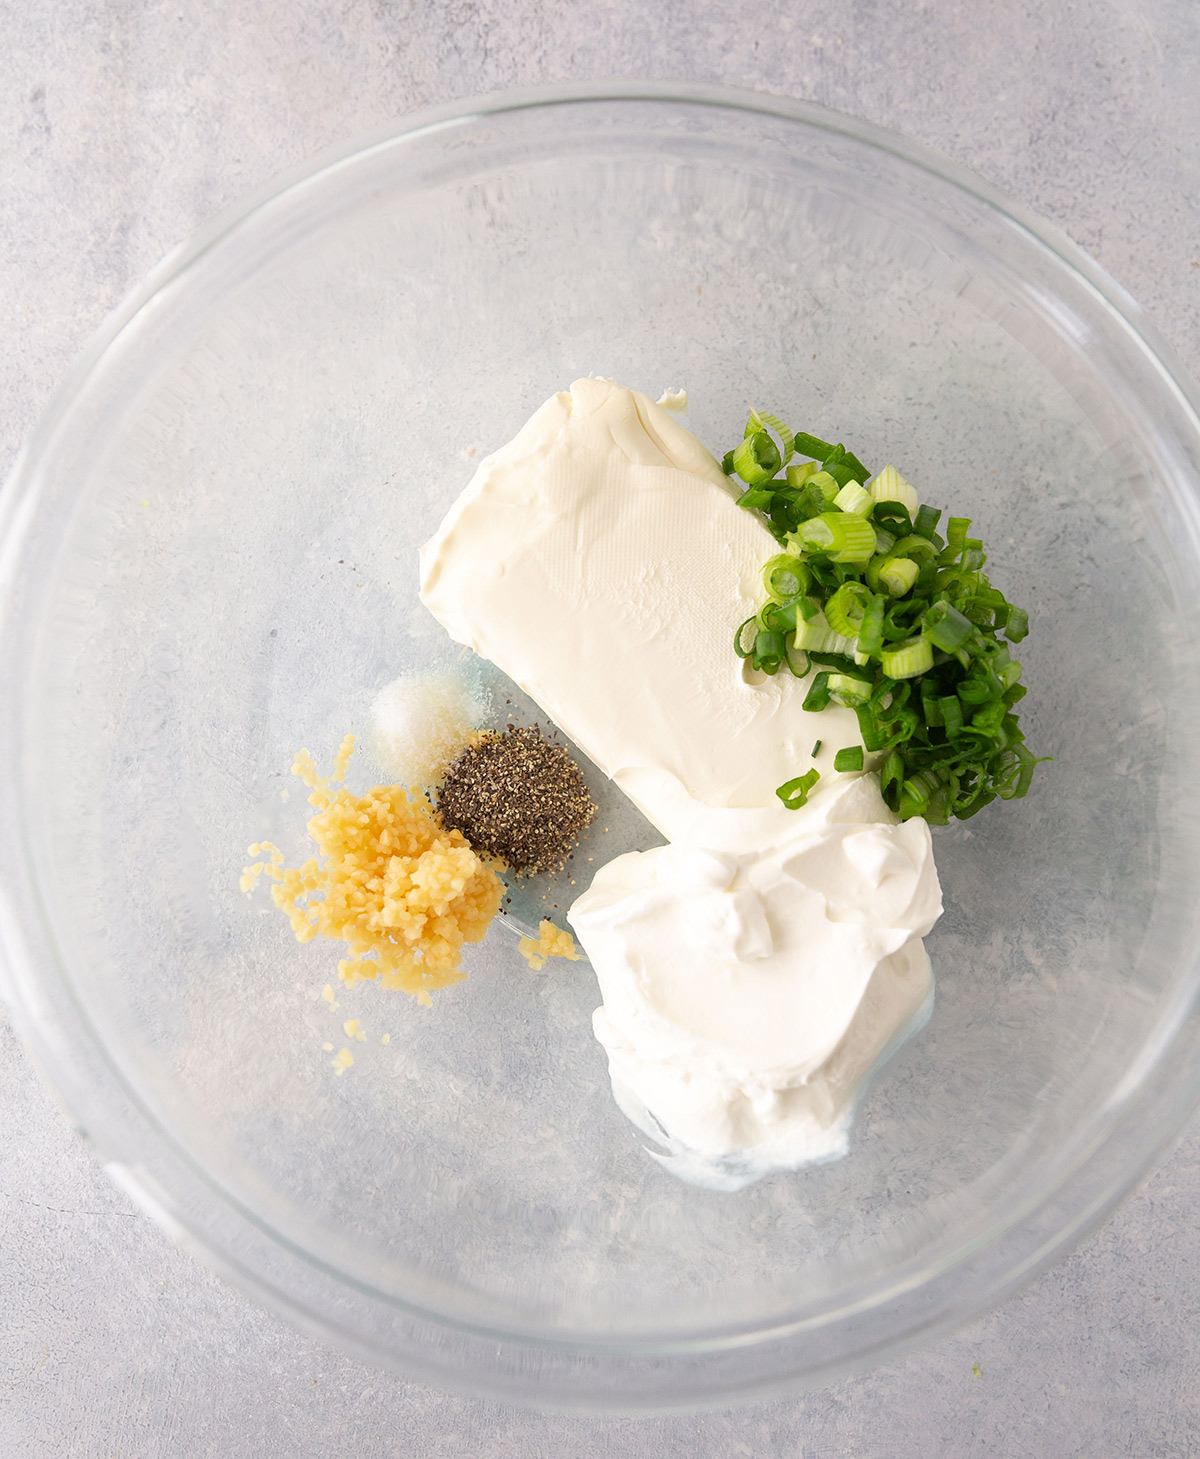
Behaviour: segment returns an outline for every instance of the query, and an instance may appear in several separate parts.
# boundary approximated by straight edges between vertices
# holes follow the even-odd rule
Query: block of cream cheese
[[[759,807],[766,821],[784,828],[789,814],[774,795],[777,786],[816,765],[828,784],[835,750],[859,741],[855,716],[835,706],[816,716],[801,709],[806,687],[787,672],[750,684],[731,646],[735,629],[762,605],[761,567],[779,548],[759,519],[736,505],[736,492],[702,443],[649,398],[606,380],[581,379],[546,402],[510,443],[485,459],[421,554],[421,599],[456,641],[467,644],[514,679],[669,839],[679,839],[706,809]],[[734,822],[718,815],[704,835],[717,836]],[[815,762],[810,754],[818,737],[824,742]]]

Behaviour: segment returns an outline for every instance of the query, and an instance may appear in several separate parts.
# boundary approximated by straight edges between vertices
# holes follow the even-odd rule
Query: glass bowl
[[[7,995],[31,1053],[114,1175],[185,1244],[251,1294],[364,1357],[442,1384],[548,1405],[632,1410],[720,1403],[825,1381],[976,1312],[1058,1254],[1140,1178],[1182,1127],[1200,1086],[1196,948],[1200,813],[1198,425],[1192,391],[1129,299],[1078,250],[964,171],[876,128],[798,102],[665,84],[500,97],[422,116],[306,168],[222,219],[167,261],[106,326],[52,404],[0,499],[4,957]],[[751,403],[900,465],[929,499],[977,521],[997,584],[1031,612],[1023,723],[1044,764],[1030,796],[934,834],[947,911],[928,943],[939,986],[932,1023],[882,1070],[860,1104],[848,1158],[728,1194],[690,1189],[659,1168],[613,1103],[589,1019],[598,996],[586,962],[529,972],[505,923],[467,953],[468,978],[426,1007],[368,984],[323,1001],[339,953],[331,943],[299,946],[276,911],[237,887],[248,843],[265,837],[302,852],[303,791],[283,799],[293,752],[306,745],[323,764],[396,674],[455,662],[457,652],[416,601],[417,549],[471,474],[476,455],[506,441],[549,393],[590,372],[649,391],[687,387],[691,428],[717,452],[738,437]],[[592,856],[645,836],[609,793]],[[350,1017],[367,1033],[345,1078],[329,1068]],[[561,906],[570,878],[541,891]],[[372,783],[362,755],[350,783]]]

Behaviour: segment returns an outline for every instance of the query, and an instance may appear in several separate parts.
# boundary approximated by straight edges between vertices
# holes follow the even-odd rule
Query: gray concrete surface
[[[985,0],[697,0],[591,0],[450,0],[210,0],[203,6],[136,0],[11,0],[0,12],[0,470],[6,469],[59,377],[109,310],[164,252],[237,195],[325,145],[428,103],[514,85],[625,74],[724,81],[817,100],[905,131],[978,170],[1065,228],[1137,296],[1194,373],[1200,368],[1200,9],[1192,0],[1037,5]],[[0,1455],[98,1459],[169,1456],[529,1456],[841,1459],[914,1459],[918,1456],[1184,1456],[1200,1453],[1200,1141],[1193,1132],[1139,1193],[1075,1254],[992,1314],[912,1355],[799,1400],[691,1418],[624,1420],[546,1417],[410,1384],[340,1356],[260,1311],[174,1249],[78,1149],[7,1025],[0,1022]]]

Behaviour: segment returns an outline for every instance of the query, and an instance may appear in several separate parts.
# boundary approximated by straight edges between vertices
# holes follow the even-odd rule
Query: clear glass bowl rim
[[[876,1293],[874,1305],[906,1304],[920,1288],[922,1298],[881,1342],[863,1343],[857,1352],[710,1392],[697,1374],[710,1354],[756,1344],[786,1345],[811,1322],[729,1333],[727,1341],[610,1344],[537,1337],[520,1330],[465,1329],[485,1345],[540,1350],[618,1366],[650,1356],[667,1365],[654,1396],[617,1404],[591,1398],[568,1376],[530,1387],[497,1370],[457,1373],[423,1359],[419,1347],[381,1348],[339,1327],[245,1264],[179,1209],[161,1184],[117,1160],[109,1163],[114,1175],[168,1231],[249,1295],[369,1360],[474,1391],[562,1407],[649,1411],[752,1399],[832,1380],[977,1315],[1054,1261],[1104,1218],[1145,1177],[1175,1140],[1200,1101],[1200,1048],[1200,1015],[1193,995],[1155,1059],[1152,1074],[1111,1102],[1089,1145],[1051,1187],[1039,1188],[995,1225],[988,1237],[916,1282],[910,1277]],[[968,170],[931,149],[860,119],[808,102],[713,84],[615,81],[507,91],[428,108],[326,150],[242,198],[168,255],[107,319],[65,377],[21,451],[0,496],[0,596],[10,583],[21,537],[34,512],[39,471],[106,351],[158,293],[183,281],[199,259],[283,196],[376,150],[410,142],[439,128],[458,127],[512,112],[600,104],[671,104],[757,114],[860,143],[922,170],[1004,216],[1079,280],[1122,329],[1192,426],[1191,456],[1200,460],[1200,393],[1132,298],[1066,235]],[[107,1139],[72,1065],[66,1031],[48,1007],[12,898],[0,899],[0,986],[24,1043],[73,1122],[105,1152],[125,1143]],[[96,1046],[109,1077],[113,1120],[135,1124],[149,1144],[169,1139]],[[462,1325],[373,1293],[434,1328]],[[677,1394],[671,1388],[671,1363],[694,1368]],[[39,906],[31,910],[53,946],[53,933]],[[1190,989],[1200,986],[1200,960],[1193,956]],[[830,1324],[859,1310],[844,1307],[829,1313]]]

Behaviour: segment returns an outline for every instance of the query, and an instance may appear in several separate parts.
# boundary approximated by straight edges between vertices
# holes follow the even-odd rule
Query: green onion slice
[[[862,582],[848,581],[838,588],[825,604],[824,613],[829,626],[838,634],[847,639],[858,639],[866,612],[875,597]]]
[[[927,505],[921,505],[913,521],[913,529],[916,534],[927,539],[932,539],[938,522],[941,516],[941,510]]]
[[[781,466],[780,452],[769,434],[760,430],[746,437],[733,451],[731,457],[734,471],[751,487],[759,487],[772,479]]]
[[[894,466],[889,464],[882,469],[868,484],[868,489],[875,503],[897,502],[904,506],[910,518],[917,514],[919,502],[916,491],[900,474]]]
[[[835,476],[823,469],[814,474],[810,479],[808,484],[812,487],[820,490],[826,505],[832,503],[840,492],[841,485]]]
[[[810,551],[826,554],[835,562],[853,562],[866,563],[875,551],[875,534],[872,525],[860,517],[845,513],[830,511],[800,524],[797,535],[802,544]]]
[[[831,699],[835,702],[854,709],[868,702],[873,687],[870,681],[849,674],[831,673],[828,680],[828,687]]]
[[[753,667],[771,675],[776,672],[785,658],[786,648],[784,635],[781,631],[760,628],[756,636],[751,661]]]
[[[833,444],[809,434],[797,431],[794,435],[794,444],[796,452],[801,455],[812,458],[818,461],[824,461],[834,450]]]
[[[744,621],[737,629],[734,636],[734,650],[738,657],[744,659],[749,658],[753,652],[755,639],[758,627],[758,619],[756,615]],[[747,630],[754,628],[754,633],[747,635]]]
[[[868,662],[880,654],[883,646],[883,630],[885,619],[885,601],[883,597],[872,593],[865,607],[857,638],[857,653],[865,656]]]
[[[776,789],[776,794],[787,808],[792,810],[801,808],[806,804],[809,793],[820,779],[820,773],[814,769],[800,776],[786,782]]]
[[[787,603],[781,603],[773,599],[768,601],[760,611],[758,621],[761,627],[789,635],[794,633],[797,626],[798,605],[801,600],[795,599]]]
[[[834,769],[838,772],[853,772],[862,770],[864,762],[864,751],[861,745],[841,749],[835,754]]]
[[[891,597],[901,597],[912,589],[919,575],[918,563],[908,556],[897,556],[886,561],[879,570],[879,581]]]
[[[784,553],[772,557],[763,567],[763,583],[768,594],[779,601],[788,601],[806,592],[811,580],[811,573],[803,560],[792,554]]]
[[[817,672],[814,677],[802,706],[805,712],[818,712],[826,708],[830,700],[828,682],[830,675],[827,671]]]
[[[884,799],[891,809],[897,810],[898,808],[904,782],[904,760],[894,748],[888,755],[880,769],[880,788]]]
[[[930,642],[922,636],[905,639],[894,647],[882,649],[881,664],[884,674],[893,679],[904,679],[919,676],[933,667],[933,652]]]
[[[1024,610],[1010,605],[1004,630],[1006,638],[1012,642],[1021,642],[1028,634],[1028,617]]]
[[[849,479],[841,488],[833,500],[833,505],[842,511],[865,517],[870,513],[874,504],[871,495],[855,479]]]
[[[819,471],[819,464],[815,460],[802,463],[794,463],[787,466],[785,475],[789,486],[798,489]]]
[[[779,440],[780,465],[786,464],[795,452],[795,435],[786,424],[777,416],[768,413],[751,410],[745,430],[745,436],[749,437],[762,432],[767,428],[775,432]]]
[[[856,648],[854,638],[839,634],[818,614],[813,619],[797,625],[794,636],[796,647],[804,650],[811,654],[835,654],[851,656]]]
[[[975,631],[972,622],[946,599],[933,604],[927,611],[922,621],[922,632],[934,646],[946,652],[953,652],[963,646]]]
[[[785,660],[789,670],[795,678],[806,678],[810,670],[810,660],[807,652],[797,647],[792,636],[788,636],[785,643]]]

